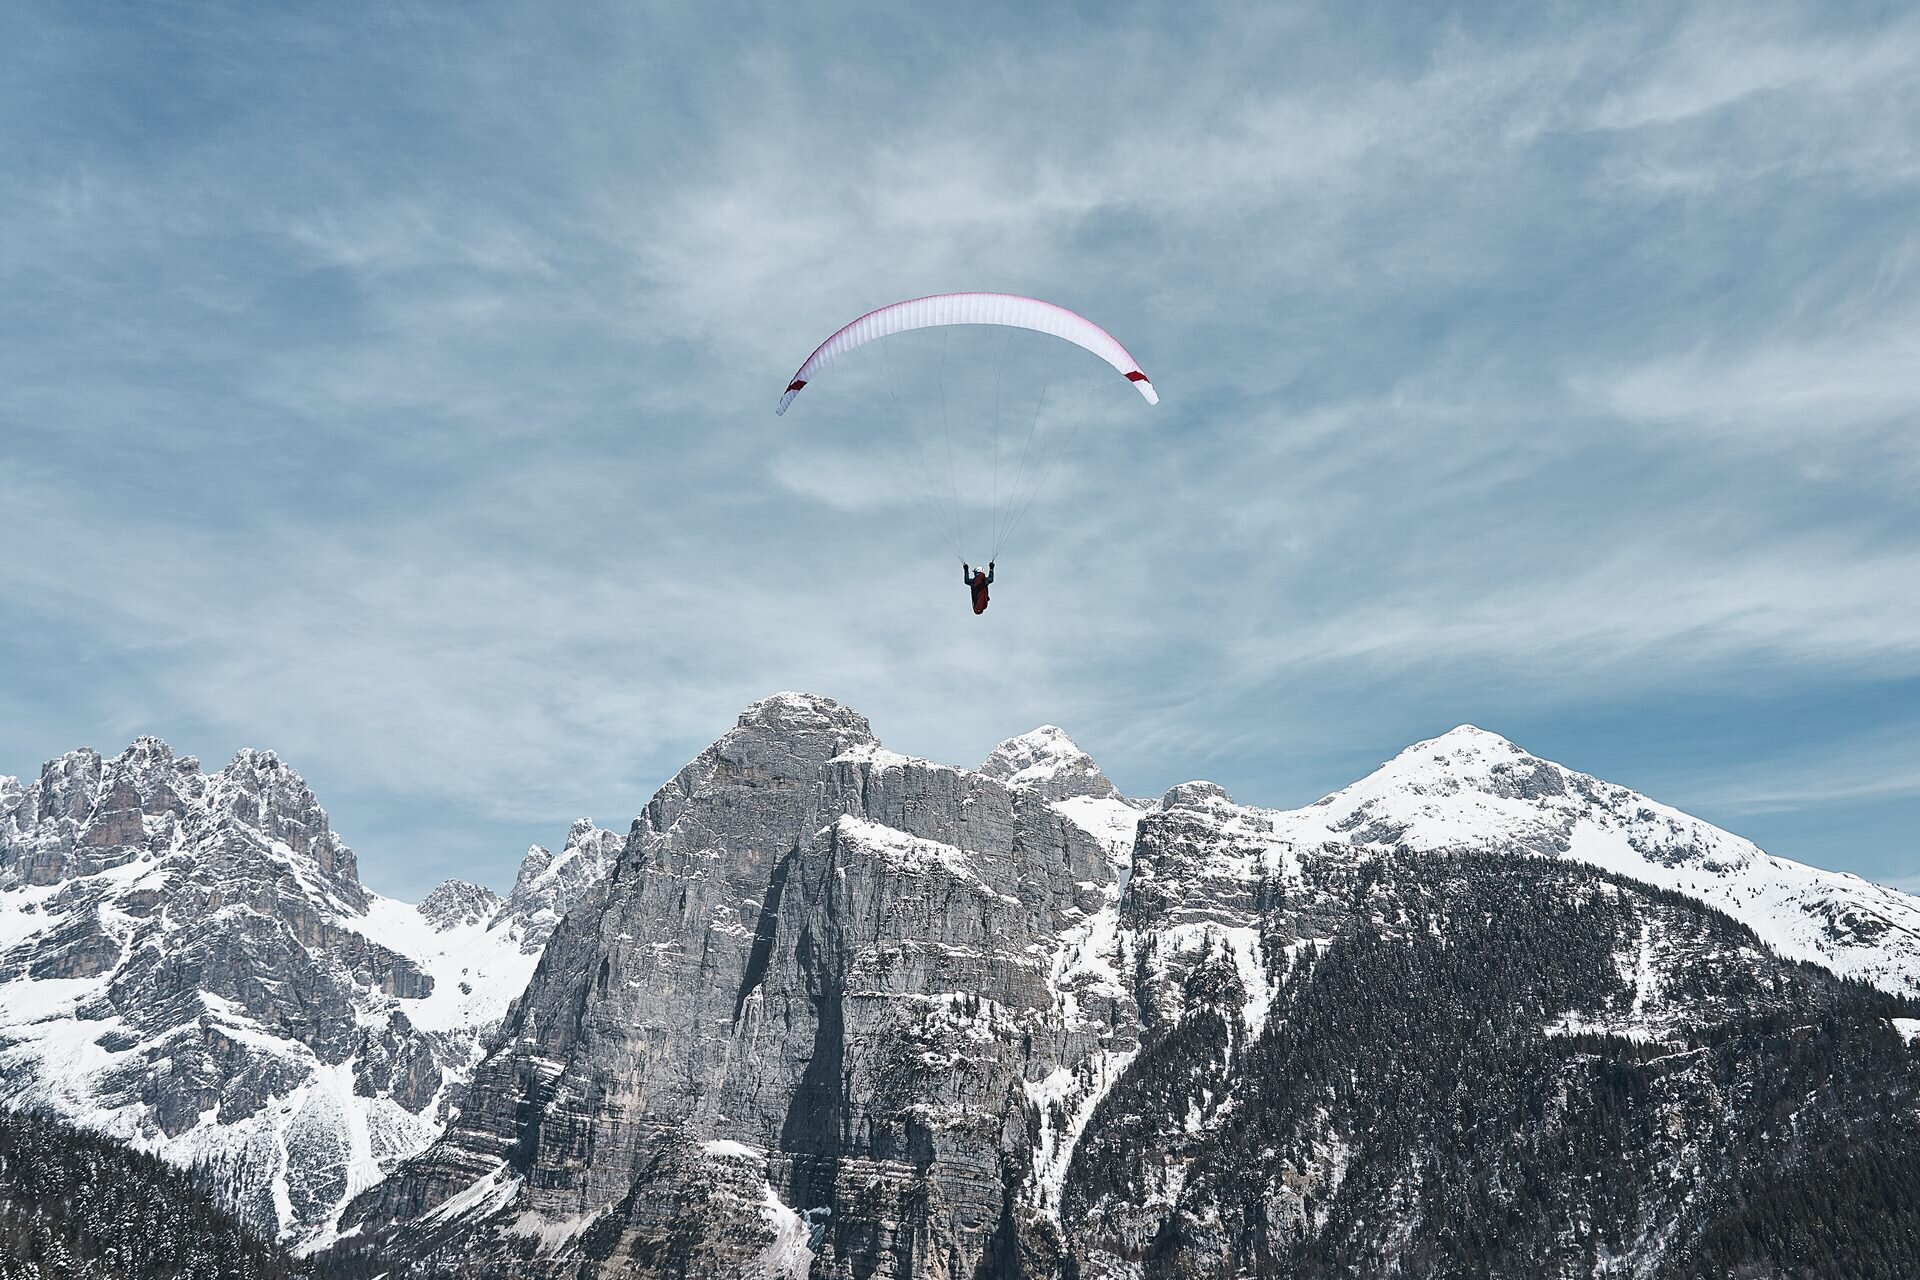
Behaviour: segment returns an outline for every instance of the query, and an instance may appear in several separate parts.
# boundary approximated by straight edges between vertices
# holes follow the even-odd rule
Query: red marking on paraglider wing
[[[788,392],[796,392],[804,388],[807,384],[805,380],[796,380],[791,382],[787,389]]]
[[[1126,372],[1125,376],[1129,381],[1136,382],[1144,382],[1149,381],[1148,377],[1142,372],[1138,370]]]

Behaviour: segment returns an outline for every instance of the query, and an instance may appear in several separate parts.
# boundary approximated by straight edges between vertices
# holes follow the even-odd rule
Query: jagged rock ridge
[[[359,881],[355,859],[302,779],[272,752],[244,750],[212,776],[156,738],[142,738],[113,759],[83,748],[48,763],[30,785],[0,778],[0,1099],[44,1108],[183,1165],[195,1165],[254,1230],[310,1242],[323,1238],[346,1200],[438,1135],[490,1029],[523,987],[554,914],[586,888],[607,835],[577,825],[568,845],[578,869],[570,882],[502,901],[486,890],[449,881],[416,909],[369,892]],[[552,859],[522,872],[533,883]]]

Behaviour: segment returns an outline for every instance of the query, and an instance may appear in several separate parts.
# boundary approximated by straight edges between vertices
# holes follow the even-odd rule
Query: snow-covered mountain
[[[1765,853],[1749,841],[1630,790],[1531,755],[1499,735],[1464,725],[1446,734],[1409,747],[1368,777],[1305,808],[1270,815],[1274,836],[1302,847],[1328,842],[1429,852],[1457,849],[1501,850],[1577,860],[1696,898],[1750,926],[1773,950],[1906,995],[1920,995],[1920,899],[1848,874],[1824,870]]]
[[[1211,782],[1181,783],[1155,801],[1126,799],[1065,732],[1050,725],[1005,741],[973,770],[890,752],[855,712],[812,694],[763,699],[656,794],[626,837],[577,822],[559,853],[531,849],[509,894],[450,880],[413,907],[371,894],[305,784],[271,753],[245,752],[214,776],[149,738],[109,761],[85,750],[51,762],[31,785],[0,778],[0,1096],[34,1101],[182,1163],[201,1163],[255,1223],[304,1242],[406,1258],[422,1277],[504,1267],[522,1275],[594,1276],[646,1257],[639,1274],[1037,1274],[1070,1257],[1084,1277],[1158,1274],[1237,1251],[1243,1262],[1307,1246],[1364,1270],[1398,1242],[1452,1248],[1442,1223],[1470,1221],[1449,1186],[1540,1187],[1539,1219],[1603,1221],[1621,1258],[1690,1260],[1728,1182],[1812,1167],[1771,1154],[1766,1128],[1814,1070],[1842,1083],[1840,1114],[1872,1127],[1905,1092],[1912,1009],[1779,958],[1806,959],[1895,993],[1920,993],[1919,903],[1903,894],[1766,855],[1739,837],[1466,727],[1410,748],[1355,785],[1297,811],[1239,805]],[[1538,1150],[1612,1152],[1558,1182],[1535,1178]],[[1622,1155],[1592,1116],[1625,1116],[1647,1134]],[[1660,1190],[1626,1206],[1589,1193],[1623,1178]],[[1475,1123],[1515,1136],[1482,1146],[1450,1138]],[[1771,1019],[1814,1030],[1796,1038],[1738,1029]]]
[[[254,1228],[296,1240],[321,1237],[344,1203],[440,1133],[491,1029],[525,986],[555,921],[616,857],[619,837],[576,823],[559,858],[535,847],[508,899],[457,881],[439,886],[418,909],[368,891],[358,880],[356,861],[301,778],[272,752],[245,750],[211,776],[155,738],[143,738],[112,759],[83,748],[48,763],[30,785],[0,777],[0,1099],[39,1106],[183,1165],[201,1165]]]
[[[1188,783],[1170,790],[1160,809],[1196,806],[1211,812],[1220,832],[1258,838],[1278,856],[1327,845],[1437,852],[1468,850],[1531,854],[1579,861],[1695,898],[1749,926],[1771,949],[1903,995],[1920,996],[1920,899],[1849,873],[1829,871],[1766,853],[1750,841],[1633,791],[1531,755],[1498,734],[1464,724],[1441,736],[1414,744],[1356,783],[1295,811],[1236,805],[1212,783]],[[1059,803],[1112,841],[1132,826],[1152,802],[1122,800],[1095,763],[1058,728],[1047,726],[1001,744],[980,772]]]

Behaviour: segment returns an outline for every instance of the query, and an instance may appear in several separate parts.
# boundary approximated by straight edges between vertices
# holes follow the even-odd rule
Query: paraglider
[[[872,310],[837,329],[795,370],[778,401],[775,414],[784,416],[799,395],[838,362],[858,353],[863,367],[848,379],[857,394],[842,406],[850,411],[850,425],[861,425],[861,413],[886,425],[869,428],[870,453],[888,465],[901,489],[939,529],[962,562],[975,614],[985,613],[997,558],[1073,440],[1094,401],[1106,388],[1130,385],[1148,405],[1158,404],[1158,393],[1135,359],[1114,336],[1072,310],[1030,297],[999,293],[953,293],[909,299]],[[990,514],[991,553],[985,570],[972,569],[966,554],[968,507]],[[1006,450],[1008,468],[1003,487],[1001,428],[1010,406],[1022,416],[1012,429],[1025,437]],[[1063,356],[1072,357],[1076,347],[1107,365],[1074,372],[1056,380]],[[1004,339],[958,340],[952,330],[999,328]],[[915,358],[933,365],[918,387],[908,380]],[[903,343],[903,336],[925,330],[939,331],[937,338]],[[969,463],[981,473],[962,484],[956,469]],[[1013,342],[1023,331],[1062,341]],[[992,438],[967,439],[991,423]]]
[[[976,615],[984,613],[989,605],[988,587],[994,582],[994,565],[991,561],[985,570],[972,570],[963,559],[963,579],[970,590],[973,610]]]

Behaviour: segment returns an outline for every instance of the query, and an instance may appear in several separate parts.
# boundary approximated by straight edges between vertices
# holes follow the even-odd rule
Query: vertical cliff
[[[861,717],[826,699],[784,694],[751,706],[734,729],[685,768],[646,808],[593,906],[565,919],[505,1027],[502,1046],[475,1075],[471,1104],[439,1144],[353,1208],[354,1220],[402,1223],[403,1245],[432,1258],[437,1237],[529,1260],[557,1251],[643,1256],[682,1215],[646,1211],[661,1199],[691,1212],[717,1178],[737,1180],[744,1160],[779,1213],[712,1274],[756,1256],[799,1214],[816,1264],[831,1274],[970,1274],[1010,1237],[1006,1228],[1032,1179],[1024,1087],[1133,1032],[1133,1009],[1112,999],[1096,1018],[1062,1010],[1054,979],[1072,926],[1114,906],[1115,868],[1109,847],[1034,790],[885,751]]]

